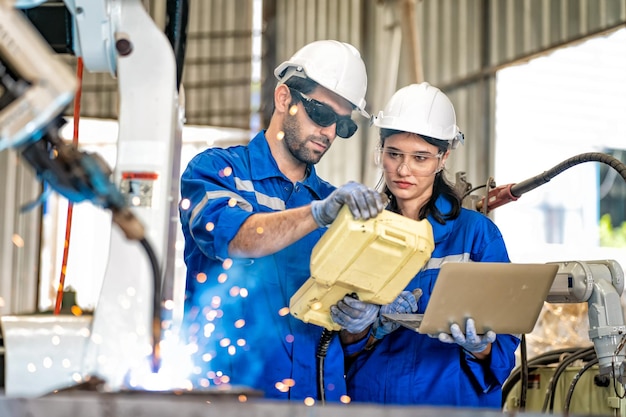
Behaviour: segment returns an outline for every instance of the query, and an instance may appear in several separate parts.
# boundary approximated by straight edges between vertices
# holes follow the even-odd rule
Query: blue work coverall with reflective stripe
[[[276,254],[254,259],[229,258],[228,245],[247,218],[253,214],[274,212],[307,205],[312,201],[327,197],[335,188],[317,177],[314,167],[309,165],[307,178],[294,184],[280,172],[262,131],[247,146],[237,146],[226,149],[211,148],[195,156],[182,175],[181,186],[182,203],[180,213],[185,242],[184,256],[187,270],[184,328],[187,340],[198,347],[194,357],[195,372],[192,378],[195,387],[213,387],[227,383],[261,390],[267,398],[288,399],[317,398],[316,350],[323,328],[297,320],[288,313],[289,299],[310,276],[309,266],[312,249],[326,229],[321,227]],[[343,353],[336,337],[328,349],[325,370],[325,394],[328,401],[338,400],[345,392]]]
[[[348,394],[354,402],[369,402],[391,404],[404,404],[490,408],[501,408],[501,387],[515,365],[515,351],[519,344],[519,338],[513,335],[499,334],[492,346],[490,357],[484,362],[478,360],[456,344],[446,344],[436,339],[402,327],[381,339],[372,350],[361,352],[347,373]],[[411,291],[419,287],[424,291],[419,301],[418,313],[424,313],[434,286],[441,264],[445,262],[510,262],[501,233],[490,219],[478,212],[463,209],[459,217],[448,221],[443,225],[430,218],[434,234],[435,248],[430,259],[421,272],[416,275],[406,288]],[[436,203],[442,213],[448,212],[452,205],[441,196]],[[357,346],[346,346],[346,352],[351,353]]]

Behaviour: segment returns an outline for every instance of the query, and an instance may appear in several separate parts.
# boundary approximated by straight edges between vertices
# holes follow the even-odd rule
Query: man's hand
[[[334,221],[343,205],[347,204],[351,212],[355,219],[362,219],[366,220],[377,216],[384,208],[383,199],[379,192],[362,184],[352,181],[334,190],[325,200],[312,201],[311,206],[312,214],[315,220],[320,227],[324,227],[329,225]]]
[[[360,301],[352,296],[347,295],[335,305],[330,307],[330,312],[332,320],[350,333],[360,333],[369,327],[377,319],[380,306]]]
[[[400,327],[400,324],[388,319],[383,316],[383,314],[408,313],[415,313],[418,309],[418,301],[421,294],[421,290],[415,292],[417,296],[413,293],[409,291],[402,291],[398,297],[391,303],[383,306],[380,309],[379,316],[373,325],[373,334],[376,339],[381,339],[388,334]]]

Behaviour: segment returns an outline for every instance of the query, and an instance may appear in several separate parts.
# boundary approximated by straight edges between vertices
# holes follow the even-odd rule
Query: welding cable
[[[68,200],[67,214],[66,219],[66,228],[64,242],[64,246],[59,283],[56,296],[54,312],[55,316],[59,314],[61,310],[65,284],[66,270],[68,260],[73,213],[73,202]],[[74,105],[73,116],[74,120],[73,127],[73,144],[78,145],[80,112],[80,105],[82,94],[82,84],[84,64],[83,60],[80,56],[77,60],[77,80],[78,84],[74,100]]]
[[[481,185],[474,187],[465,192],[462,196],[462,200],[463,200],[470,195],[476,191],[483,188],[488,188],[488,185],[486,184],[481,184]]]
[[[153,283],[154,291],[153,296],[152,315],[153,319],[152,338],[153,349],[152,360],[152,370],[156,373],[160,367],[160,350],[161,328],[161,275],[159,263],[156,255],[152,247],[146,238],[143,238],[139,240],[149,259],[153,277]]]
[[[574,390],[578,382],[582,375],[586,372],[594,365],[598,364],[599,361],[597,357],[586,363],[583,367],[574,377],[571,383],[567,393],[563,407],[563,413],[568,416],[571,401]]]
[[[605,153],[594,152],[580,154],[570,158],[542,173],[519,183],[512,184],[496,187],[487,193],[487,196],[476,203],[476,210],[480,212],[486,213],[512,201],[516,201],[521,195],[538,187],[548,182],[553,178],[567,169],[584,162],[600,162],[608,165],[620,174],[620,175],[626,182],[626,164],[614,157]]]
[[[578,360],[582,360],[587,361],[592,360],[595,355],[595,351],[593,346],[582,349],[577,352],[563,359],[556,368],[549,383],[548,389],[547,389],[542,408],[543,413],[549,412],[552,413],[554,406],[555,392],[558,380],[563,372],[573,363]]]
[[[522,334],[520,344],[521,367],[520,396],[520,411],[525,411],[526,402],[529,376],[528,371],[527,348],[525,334]]]
[[[318,394],[318,399],[323,406],[325,403],[325,393],[324,370],[324,364],[328,349],[333,338],[338,332],[330,330],[325,328],[321,334],[316,354],[317,362],[317,372]]]
[[[621,352],[626,345],[626,335],[623,335],[611,358],[611,365],[612,370],[611,372],[613,384],[613,388],[615,395],[619,400],[623,400],[626,396],[626,392],[622,389],[622,393],[618,392],[616,380],[619,378],[615,375],[617,368],[618,370],[618,365],[616,361]],[[620,374],[621,372],[621,364],[620,367]],[[622,383],[622,388],[625,386]]]
[[[603,163],[608,165],[618,172],[622,178],[626,181],[626,165],[618,159],[608,154],[596,152],[590,152],[577,155],[566,160],[539,175],[513,185],[510,191],[513,197],[517,197],[548,182],[557,175],[570,168],[581,163],[593,161]]]
[[[513,370],[505,382],[502,388],[502,407],[505,406],[507,398],[514,387],[519,381],[523,372],[531,373],[539,367],[552,364],[559,362],[564,354],[571,354],[576,352],[581,348],[577,347],[573,348],[564,348],[546,352],[526,361],[526,367],[528,371],[524,371],[522,365]]]
[[[187,0],[167,0],[166,9],[167,20],[165,29],[165,33],[172,47],[175,56],[177,71],[177,90],[179,90],[182,79],[187,34],[189,1]]]

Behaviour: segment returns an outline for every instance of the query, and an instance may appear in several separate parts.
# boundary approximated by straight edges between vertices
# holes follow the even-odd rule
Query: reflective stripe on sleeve
[[[246,211],[250,212],[254,211],[252,205],[237,194],[227,191],[210,191],[212,192],[207,192],[203,198],[193,209],[190,216],[189,223],[190,225],[194,223],[196,217],[199,215],[210,200],[226,197],[230,199],[235,199],[239,207]],[[190,227],[189,230],[191,236],[195,238],[193,232],[193,227]]]
[[[277,210],[281,211],[285,210],[286,205],[282,199],[264,194],[255,190],[252,181],[248,180],[243,180],[236,177],[235,180],[235,184],[238,190],[243,191],[249,192],[253,192],[259,204],[267,207],[273,210]]]
[[[463,262],[470,262],[470,253],[464,253],[462,254],[450,255],[439,258],[431,258],[424,267],[423,270],[436,269],[440,269],[443,264],[447,262],[451,263],[456,262],[454,263]]]

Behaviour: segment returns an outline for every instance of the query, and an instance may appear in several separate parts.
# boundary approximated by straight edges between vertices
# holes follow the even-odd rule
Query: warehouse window
[[[496,176],[500,184],[517,183],[535,176],[576,155],[589,152],[600,152],[612,155],[624,161],[626,126],[624,119],[626,106],[626,28],[606,36],[595,38],[574,46],[561,49],[547,56],[531,60],[527,63],[501,70],[497,75],[496,122]],[[611,258],[617,260],[626,268],[626,252],[622,249],[600,247],[599,222],[602,215],[610,214],[613,226],[620,226],[626,219],[623,209],[625,182],[611,167],[597,162],[586,162],[567,169],[547,183],[525,194],[519,200],[494,210],[494,218],[504,234],[513,261],[545,261]]]
[[[609,35],[592,39],[578,45],[561,49],[549,55],[498,72],[496,90],[496,158],[495,169],[499,184],[519,183],[540,174],[577,155],[590,152],[598,152],[613,156],[624,162],[626,129],[626,105],[626,30],[622,29]],[[625,181],[615,170],[600,162],[585,162],[565,170],[543,185],[522,195],[520,199],[494,210],[494,220],[503,233],[512,262],[532,263],[613,259],[626,269],[626,252],[623,241],[606,231],[624,223]],[[533,332],[527,338],[529,358],[554,349],[590,345],[587,303],[557,304],[546,303]]]
[[[108,261],[109,243],[112,224],[109,212],[87,202],[74,205],[69,250],[66,271],[65,290],[74,290],[78,305],[85,310],[93,310],[97,302],[102,282]],[[67,214],[67,200],[56,193],[51,193],[47,199],[43,219],[40,281],[39,290],[39,309],[43,311],[53,309],[62,265],[63,248]],[[185,126],[183,130],[181,154],[181,168],[182,170],[193,156],[210,146],[226,146],[247,142],[250,135],[249,131],[235,128],[218,128],[203,126]],[[82,118],[80,124],[80,149],[86,152],[94,152],[100,155],[111,167],[115,166],[117,150],[118,121]],[[177,240],[176,272],[175,280],[184,280],[184,265],[182,259],[182,245],[177,242],[183,238],[181,232]],[[73,122],[70,118],[61,133],[67,139],[71,139]]]

